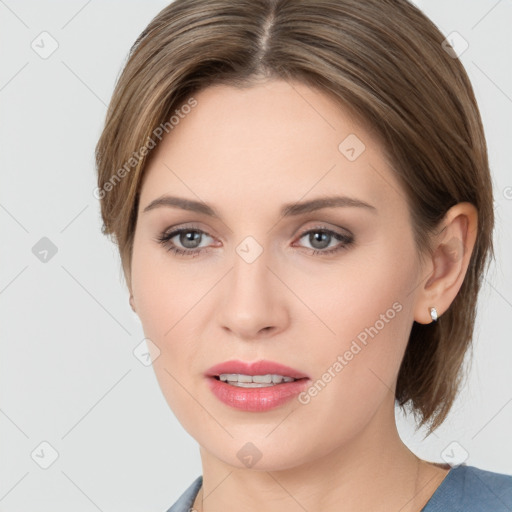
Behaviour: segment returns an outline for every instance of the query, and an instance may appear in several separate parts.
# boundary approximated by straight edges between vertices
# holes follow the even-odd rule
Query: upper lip
[[[258,375],[275,374],[296,379],[309,378],[309,376],[295,369],[273,361],[261,360],[253,362],[246,362],[239,360],[230,360],[213,366],[206,371],[205,375],[209,377],[214,377],[223,374],[240,374],[253,376]]]

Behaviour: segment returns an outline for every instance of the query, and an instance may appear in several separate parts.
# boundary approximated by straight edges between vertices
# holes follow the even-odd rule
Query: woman
[[[394,406],[409,407],[430,433],[444,421],[458,392],[464,356],[471,342],[481,280],[492,251],[493,197],[482,124],[469,78],[442,34],[420,11],[405,0],[238,1],[176,0],[157,15],[137,40],[117,84],[97,148],[98,190],[105,232],[118,244],[133,309],[140,317],[159,384],[175,416],[200,445],[203,472],[169,510],[310,511],[504,511],[512,508],[512,477],[470,466],[421,460],[404,445],[396,429]]]

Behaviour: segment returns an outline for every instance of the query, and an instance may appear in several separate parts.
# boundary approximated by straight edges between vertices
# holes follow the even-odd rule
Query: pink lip
[[[257,375],[275,374],[295,378],[295,379],[310,378],[309,376],[295,369],[272,361],[262,360],[250,363],[237,360],[231,360],[216,365],[204,372],[207,377],[218,376],[221,374],[232,374]]]
[[[211,392],[221,401],[230,406],[244,411],[263,412],[280,406],[289,401],[295,396],[306,389],[310,381],[309,376],[292,368],[274,362],[262,360],[252,363],[234,360],[216,365],[205,372]],[[249,375],[256,375],[277,374],[301,380],[264,387],[250,388],[239,387],[218,380],[218,374],[235,373]]]

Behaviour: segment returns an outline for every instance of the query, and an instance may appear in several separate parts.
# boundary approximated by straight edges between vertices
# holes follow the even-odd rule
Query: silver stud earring
[[[438,320],[438,316],[437,311],[435,307],[431,307],[430,310],[430,314],[433,322],[436,322]]]

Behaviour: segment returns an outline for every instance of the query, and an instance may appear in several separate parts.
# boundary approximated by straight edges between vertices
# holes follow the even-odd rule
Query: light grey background
[[[1,319],[0,396],[0,511],[165,511],[201,471],[198,444],[185,432],[166,404],[150,366],[144,366],[132,353],[144,337],[140,323],[130,309],[116,249],[100,232],[99,202],[91,194],[96,185],[93,154],[116,78],[135,38],[168,1],[28,1],[0,0],[0,127],[2,184],[0,191],[2,238],[0,286]],[[482,292],[474,345],[474,360],[470,377],[447,422],[426,441],[412,430],[412,420],[398,415],[400,434],[417,455],[432,461],[465,459],[467,464],[512,475],[512,395],[510,318],[512,314],[512,236],[512,184],[510,144],[512,113],[511,29],[512,3],[505,1],[425,0],[417,3],[446,35],[456,30],[470,45],[461,57],[473,83],[485,125],[495,189],[497,265],[493,265]],[[31,250],[45,236],[58,248],[56,254],[43,263]],[[40,52],[51,50],[52,38],[59,44],[55,53],[44,59],[31,46],[32,42]],[[59,456],[46,470],[39,465],[51,463],[52,450],[41,442],[47,441]],[[39,36],[45,30],[52,36]]]

